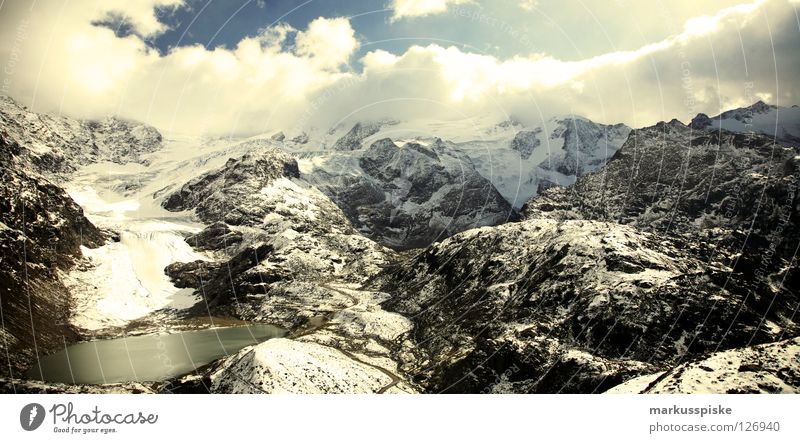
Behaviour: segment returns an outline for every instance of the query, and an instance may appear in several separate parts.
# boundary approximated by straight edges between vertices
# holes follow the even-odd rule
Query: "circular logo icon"
[[[34,402],[23,407],[20,413],[20,423],[23,429],[27,431],[32,431],[40,427],[44,420],[45,416],[45,408],[40,404]]]

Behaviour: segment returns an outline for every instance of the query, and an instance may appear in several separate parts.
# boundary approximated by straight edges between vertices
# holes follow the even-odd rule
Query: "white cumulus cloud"
[[[354,31],[347,19],[343,18],[328,19],[324,18],[318,18],[310,23],[307,31],[299,33],[296,38],[296,42],[298,53],[311,58],[323,67],[335,68],[347,61],[352,53],[358,46]]]
[[[179,46],[162,55],[143,40],[165,30],[154,8],[175,8],[178,0],[147,0],[148,8],[123,2],[79,2],[66,9],[60,0],[39,0],[32,11],[28,5],[5,3],[0,16],[0,60],[3,91],[36,110],[94,119],[114,114],[151,123],[162,130],[223,135],[285,130],[287,135],[308,125],[324,128],[345,119],[406,118],[451,118],[485,113],[512,114],[520,118],[575,113],[603,122],[623,122],[636,127],[675,117],[686,119],[698,112],[714,114],[726,108],[750,104],[760,97],[769,97],[774,104],[793,105],[799,98],[800,59],[796,50],[800,42],[792,4],[784,0],[759,0],[690,20],[673,35],[638,47],[578,59],[563,59],[544,53],[500,57],[442,44],[420,44],[397,53],[378,48],[362,55],[360,73],[350,64],[360,45],[350,21],[343,18],[317,18],[300,30],[283,23],[241,40],[232,47]],[[110,12],[125,17],[137,32],[120,38],[110,28],[92,25]]]
[[[392,19],[396,20],[407,17],[418,17],[443,13],[447,10],[449,6],[468,3],[472,0],[392,0],[390,6],[394,11]]]
[[[342,18],[316,18],[303,30],[296,30],[286,25],[271,28],[256,36],[244,38],[233,48],[206,48],[198,45],[177,47],[162,55],[142,41],[142,36],[164,31],[164,24],[155,25],[154,7],[178,4],[170,0],[148,0],[149,10],[136,2],[112,2],[97,8],[95,2],[76,3],[69,8],[61,8],[58,0],[40,0],[32,10],[25,4],[16,9],[4,8],[0,24],[0,60],[14,59],[13,68],[4,73],[3,91],[38,111],[60,113],[86,118],[97,118],[113,114],[144,121],[163,129],[185,132],[237,133],[252,132],[289,124],[315,93],[350,75],[346,63],[359,45],[349,22]],[[135,26],[136,34],[118,38],[109,27],[92,25],[111,12],[124,16]],[[294,46],[287,49],[290,34],[294,37]]]

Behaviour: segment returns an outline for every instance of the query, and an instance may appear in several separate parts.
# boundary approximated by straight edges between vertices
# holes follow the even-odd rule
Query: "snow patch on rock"
[[[800,393],[800,337],[792,339],[761,345],[713,353],[704,358],[682,364],[666,372],[635,378],[609,390],[608,393],[690,393],[713,394],[736,393]]]
[[[242,350],[239,354],[228,359],[223,368],[212,376],[212,391],[228,393],[286,393],[301,394],[346,393],[376,393],[392,382],[391,378],[381,371],[371,366],[355,360],[339,350],[315,343],[286,339],[273,339],[256,346]],[[400,388],[392,387],[389,392],[404,392]]]

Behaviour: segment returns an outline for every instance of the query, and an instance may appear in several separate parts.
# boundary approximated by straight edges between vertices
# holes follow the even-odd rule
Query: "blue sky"
[[[541,52],[567,59],[578,59],[620,49],[631,49],[664,38],[680,29],[684,21],[694,16],[711,14],[725,7],[743,3],[739,0],[686,1],[680,0],[642,2],[610,1],[575,1],[568,8],[563,1],[538,1],[532,9],[519,8],[510,0],[474,1],[454,6],[444,13],[393,21],[390,0],[189,0],[185,7],[162,11],[162,21],[170,27],[166,32],[155,37],[151,44],[163,52],[172,47],[200,44],[210,48],[221,46],[232,48],[244,37],[255,35],[263,28],[285,22],[300,30],[317,17],[348,17],[362,44],[355,58],[377,48],[400,54],[413,44],[423,45],[433,42],[456,45],[479,52],[503,57]]]
[[[163,52],[172,47],[199,44],[212,48],[217,46],[234,47],[245,37],[256,35],[261,29],[280,23],[287,23],[297,29],[303,29],[316,17],[348,17],[367,13],[375,18],[352,19],[353,25],[366,35],[376,35],[376,23],[381,23],[391,15],[391,10],[384,10],[384,0],[344,1],[316,0],[308,1],[280,0],[229,0],[225,1],[203,0],[191,0],[187,6],[173,11],[163,11],[163,21],[169,25],[171,29],[156,37],[152,43]]]

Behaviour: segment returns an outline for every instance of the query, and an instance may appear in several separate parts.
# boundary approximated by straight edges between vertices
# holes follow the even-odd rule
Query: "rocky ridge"
[[[297,163],[279,150],[267,149],[230,160],[222,167],[192,181],[164,201],[164,206],[172,211],[192,209],[210,226],[186,239],[194,248],[213,253],[217,260],[172,264],[165,269],[177,285],[196,288],[205,298],[213,312],[252,321],[276,324],[295,332],[290,338],[267,341],[229,358],[209,377],[214,392],[407,392],[415,390],[398,375],[394,357],[410,327],[401,316],[383,311],[379,305],[381,295],[358,290],[360,284],[394,259],[391,251],[358,234],[341,211],[330,199],[297,176]]]
[[[196,248],[215,253],[221,259],[214,263],[200,262],[174,264],[166,270],[179,284],[203,289],[206,300],[213,305],[224,305],[243,297],[265,297],[275,281],[358,281],[385,262],[387,251],[369,240],[357,234],[340,209],[323,194],[297,177],[297,163],[293,158],[276,149],[265,148],[228,161],[223,167],[196,178],[165,199],[163,205],[172,212],[193,209],[201,220],[211,224],[202,231],[187,238],[187,242]]]
[[[393,296],[383,306],[414,319],[413,338],[421,354],[407,372],[428,390],[454,392],[601,392],[635,375],[655,372],[657,368],[679,364],[683,359],[720,349],[731,349],[751,343],[766,343],[800,333],[792,315],[797,305],[797,267],[794,255],[798,241],[796,183],[797,148],[775,145],[768,137],[724,131],[700,132],[674,121],[635,131],[604,168],[579,178],[572,187],[548,189],[524,207],[524,222],[464,232],[431,247],[402,265],[384,272],[374,283]]]
[[[0,266],[0,300],[2,309],[3,327],[0,353],[8,357],[8,362],[0,370],[1,375],[17,375],[40,355],[51,352],[76,339],[77,334],[68,321],[70,299],[61,275],[74,266],[82,256],[81,247],[97,247],[104,243],[108,235],[95,227],[84,215],[83,211],[64,190],[30,168],[25,161],[25,149],[12,139],[5,130],[0,130]]]
[[[682,393],[727,394],[789,393],[800,394],[800,369],[797,364],[800,359],[800,337],[762,345],[734,349],[712,353],[682,364],[667,371],[633,379],[611,389],[607,393],[649,393],[653,394]]]
[[[328,195],[343,211],[355,228],[362,234],[384,245],[400,250],[425,246],[454,234],[473,227],[499,224],[516,217],[516,213],[497,191],[492,184],[477,172],[469,158],[438,138],[429,143],[409,142],[399,145],[387,137],[373,142],[366,150],[335,154],[323,159],[313,159],[303,162],[303,177]]]
[[[101,120],[78,120],[63,116],[35,113],[6,96],[0,96],[0,125],[6,132],[6,137],[16,142],[23,150],[18,156],[36,172],[52,175],[56,178],[75,171],[80,166],[103,161],[108,161],[116,163],[143,162],[143,155],[162,148],[162,136],[155,128],[141,123],[115,117],[111,117]]]
[[[569,188],[550,189],[524,207],[524,213],[530,218],[581,219],[606,220],[633,226],[641,230],[677,238],[700,257],[732,268],[732,276],[768,300],[772,299],[775,289],[782,286],[796,294],[795,266],[789,266],[800,235],[797,225],[798,201],[798,148],[773,144],[770,137],[722,131],[709,133],[696,131],[675,120],[635,131],[613,160],[603,170],[585,177]]]
[[[375,134],[380,131],[382,124],[379,122],[366,122],[364,123],[358,122],[343,136],[336,140],[332,147],[333,151],[352,151],[362,149],[362,141],[366,138]]]
[[[762,101],[758,101],[752,105],[726,111],[714,117],[710,117],[702,113],[693,118],[689,126],[696,130],[707,131],[715,131],[724,130],[742,133],[750,133],[764,135],[781,144],[797,146],[800,141],[800,108],[796,107],[786,108],[767,104]]]
[[[746,292],[725,283],[729,269],[719,265],[708,265],[677,244],[617,223],[577,220],[529,219],[523,222],[465,232],[427,249],[416,257],[379,277],[380,287],[393,295],[383,306],[415,320],[414,337],[421,353],[416,361],[425,363],[407,369],[413,376],[424,378],[427,390],[453,392],[507,391],[518,392],[601,392],[633,375],[647,372],[687,354],[703,353],[718,346],[731,348],[751,339],[760,342],[773,341],[784,328],[797,332],[793,323],[777,313],[764,321],[761,311],[746,304]],[[499,387],[495,384],[510,367],[519,369]]]

